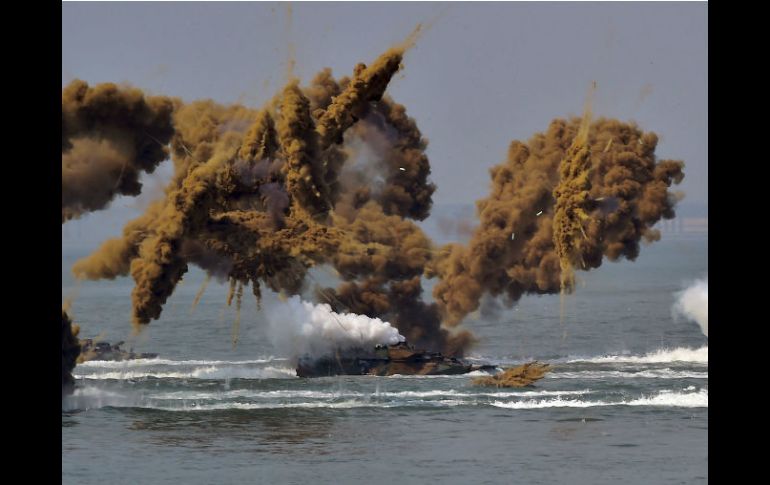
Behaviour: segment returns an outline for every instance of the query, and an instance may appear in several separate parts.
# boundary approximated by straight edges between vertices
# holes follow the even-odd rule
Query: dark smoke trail
[[[234,350],[237,345],[239,339],[239,335],[241,312],[241,305],[243,293],[243,283],[239,281],[236,296],[236,315],[233,326],[232,333],[232,346]]]
[[[190,311],[191,315],[193,313],[203,295],[210,281],[211,275],[207,273],[199,289],[194,298]]]

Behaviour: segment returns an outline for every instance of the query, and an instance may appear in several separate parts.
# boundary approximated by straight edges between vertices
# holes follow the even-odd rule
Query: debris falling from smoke
[[[698,280],[686,289],[678,294],[678,299],[674,305],[673,312],[675,317],[681,316],[698,324],[703,334],[708,338],[708,279]]]
[[[574,267],[583,266],[579,246],[581,237],[586,238],[583,224],[591,217],[587,214],[591,184],[589,177],[591,150],[587,145],[589,128],[591,119],[591,106],[594,84],[586,102],[584,113],[578,132],[559,167],[559,181],[553,192],[555,201],[553,223],[553,239],[560,266],[560,283],[562,299],[565,292],[571,292],[574,288]],[[540,217],[542,210],[535,214]]]
[[[232,333],[232,345],[233,349],[235,349],[239,340],[240,330],[241,308],[243,293],[243,283],[239,281],[236,296],[236,315],[233,326]]]
[[[191,306],[190,313],[193,314],[204,293],[210,281],[211,276],[208,272],[205,276],[203,281],[198,291],[195,296]]]

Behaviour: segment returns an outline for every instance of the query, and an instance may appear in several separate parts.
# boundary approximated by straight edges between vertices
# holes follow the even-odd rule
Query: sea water
[[[512,308],[487,300],[482,311],[470,316],[463,325],[480,339],[467,357],[475,362],[509,366],[535,359],[552,364],[554,370],[533,386],[516,390],[473,387],[473,376],[345,376],[315,379],[297,379],[289,360],[271,347],[262,315],[248,290],[244,292],[238,345],[233,349],[232,330],[236,310],[226,305],[227,284],[212,280],[194,313],[190,307],[205,275],[193,267],[164,307],[162,316],[136,337],[131,334],[130,311],[131,278],[76,284],[70,274],[71,264],[94,246],[64,245],[62,256],[62,300],[72,297],[72,314],[81,329],[80,338],[97,336],[112,343],[124,340],[123,348],[159,354],[158,358],[121,362],[89,362],[76,367],[77,390],[62,403],[62,483],[71,484],[109,484],[346,483],[428,483],[617,484],[708,483],[708,341],[696,323],[671,317],[677,292],[708,273],[707,234],[666,234],[661,241],[643,248],[636,262],[605,263],[599,270],[578,273],[576,293],[565,297],[562,310],[559,296],[525,296]]]

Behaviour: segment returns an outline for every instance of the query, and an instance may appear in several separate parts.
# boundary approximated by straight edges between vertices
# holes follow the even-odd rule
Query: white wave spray
[[[495,407],[511,409],[569,408],[584,408],[608,406],[645,406],[699,408],[708,408],[708,392],[705,388],[694,392],[676,392],[669,390],[664,390],[653,396],[643,396],[637,399],[621,401],[591,401],[564,399],[560,397],[552,399],[516,401],[512,402],[495,401],[490,404]]]
[[[370,349],[379,344],[390,345],[406,340],[391,324],[380,319],[352,313],[335,313],[328,304],[313,304],[302,300],[297,296],[289,298],[285,303],[266,304],[265,315],[270,328],[269,337],[278,352],[291,358],[296,358],[307,355],[315,357],[332,354],[336,351],[359,348]]]
[[[634,355],[608,355],[596,357],[578,357],[572,358],[566,361],[568,363],[578,363],[582,362],[595,363],[630,363],[647,364],[666,363],[683,362],[704,364],[708,364],[708,346],[704,346],[696,349],[681,347],[669,349],[667,348],[656,350],[640,356]]]
[[[678,294],[678,299],[674,306],[673,310],[674,318],[680,315],[697,323],[701,328],[704,335],[708,338],[708,277],[702,280],[698,280],[684,291]]]

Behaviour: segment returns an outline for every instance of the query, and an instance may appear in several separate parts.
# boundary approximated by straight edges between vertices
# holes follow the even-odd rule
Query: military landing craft
[[[371,375],[380,376],[403,375],[452,375],[469,373],[477,370],[491,372],[495,372],[497,367],[493,365],[475,365],[464,362],[456,358],[443,356],[440,352],[430,352],[416,348],[404,342],[398,344],[387,346],[380,345],[369,351],[356,350],[319,358],[304,357],[299,359],[296,371],[298,377],[322,377],[338,375]]]
[[[127,351],[119,347],[125,342],[122,341],[112,345],[106,342],[96,342],[92,339],[86,339],[81,341],[81,352],[78,358],[78,363],[94,360],[113,361],[120,361],[127,360],[156,358],[159,354],[151,353],[136,353],[131,349]]]

